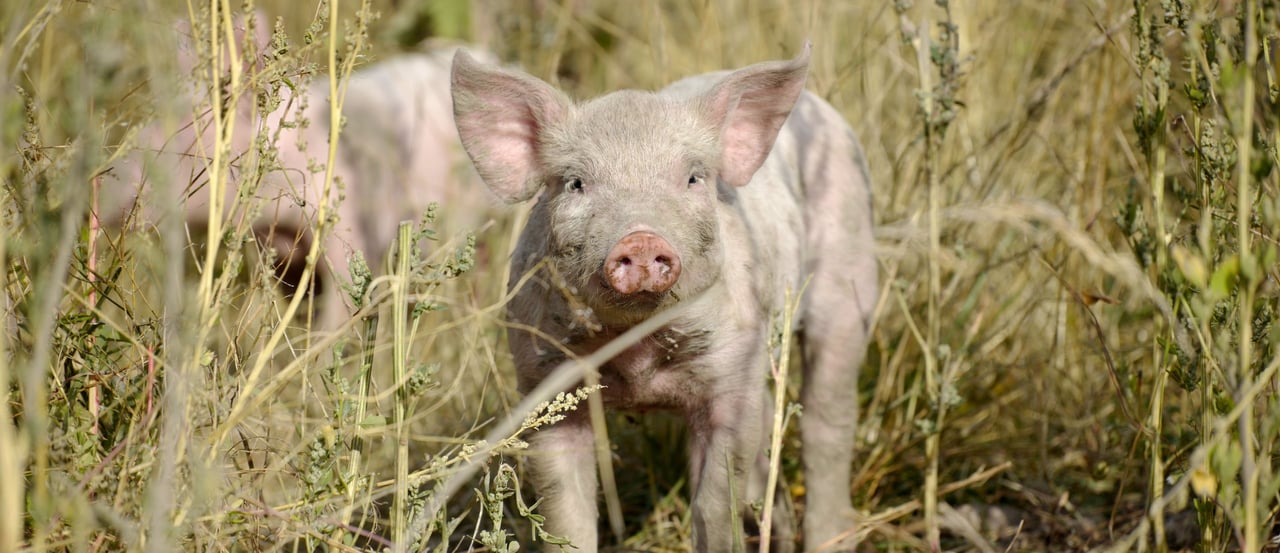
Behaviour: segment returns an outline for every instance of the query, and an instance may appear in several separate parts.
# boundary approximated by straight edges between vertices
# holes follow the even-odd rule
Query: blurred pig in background
[[[189,117],[175,129],[156,123],[140,131],[134,154],[126,156],[101,178],[99,217],[109,226],[127,226],[131,212],[151,226],[166,213],[165,198],[182,202],[181,214],[189,227],[198,230],[210,227],[210,181],[215,148],[214,109],[221,109],[232,128],[225,169],[224,228],[245,221],[263,246],[274,251],[277,273],[287,289],[297,289],[315,230],[324,186],[331,120],[328,75],[256,83],[259,94],[243,93],[234,107],[213,106],[215,98],[209,90],[185,90],[178,101],[190,101]],[[418,220],[431,202],[442,204],[438,233],[447,238],[481,227],[496,202],[487,195],[459,143],[453,120],[450,92],[450,63],[455,46],[432,44],[416,52],[357,68],[347,83],[342,112],[344,122],[333,163],[328,212],[337,218],[322,245],[323,262],[316,270],[317,329],[335,330],[351,313],[350,299],[339,284],[348,280],[352,255],[361,253],[375,273],[379,270],[403,220]],[[246,60],[242,79],[261,78],[276,53],[267,16],[258,11],[252,19],[235,20],[236,44]],[[180,76],[190,78],[198,60],[190,27],[185,22],[178,24]],[[225,106],[229,101],[225,85],[216,99]]]

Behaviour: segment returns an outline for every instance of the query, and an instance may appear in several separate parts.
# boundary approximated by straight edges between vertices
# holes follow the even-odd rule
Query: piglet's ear
[[[524,202],[538,192],[541,182],[539,155],[542,134],[550,127],[564,120],[570,108],[570,102],[562,93],[544,82],[527,74],[481,65],[462,49],[454,55],[452,70],[452,89],[454,116],[460,139],[482,178],[494,193],[508,203]]]
[[[778,134],[804,88],[810,55],[811,46],[807,41],[802,51],[795,59],[787,61],[774,61],[755,64],[731,73],[711,89],[703,99],[709,121],[721,127],[721,154],[720,177],[735,187],[747,184],[769,155]]]

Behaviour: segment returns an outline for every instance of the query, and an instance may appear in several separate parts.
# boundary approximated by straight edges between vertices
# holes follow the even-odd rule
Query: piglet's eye
[[[568,192],[582,193],[584,187],[582,179],[578,177],[569,177],[564,180],[565,190]]]
[[[695,174],[689,176],[687,183],[690,187],[701,185],[704,181],[703,177],[699,175]]]

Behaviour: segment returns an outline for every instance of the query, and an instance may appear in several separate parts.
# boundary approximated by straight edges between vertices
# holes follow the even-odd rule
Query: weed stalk
[[[1240,122],[1236,138],[1237,150],[1237,199],[1238,247],[1243,278],[1242,287],[1237,296],[1239,317],[1238,348],[1237,403],[1251,407],[1254,397],[1240,395],[1252,384],[1253,303],[1255,290],[1259,281],[1259,268],[1250,246],[1253,193],[1250,181],[1252,174],[1250,162],[1253,138],[1254,90],[1255,69],[1258,50],[1255,28],[1256,12],[1256,0],[1244,0],[1243,7],[1244,58],[1243,63],[1244,76],[1240,94]],[[1244,514],[1244,536],[1243,552],[1254,553],[1261,550],[1258,503],[1258,472],[1255,455],[1254,413],[1250,407],[1239,420],[1239,439],[1242,450],[1241,478],[1243,486]]]
[[[771,544],[773,515],[781,465],[782,451],[782,440],[787,418],[786,400],[787,396],[787,383],[793,339],[794,318],[808,283],[807,278],[805,284],[795,295],[790,289],[785,291],[783,312],[780,330],[781,339],[777,349],[778,357],[776,362],[771,354],[771,374],[774,386],[774,395],[773,416],[769,448],[769,469],[766,482],[760,526],[760,553],[768,553]]]
[[[410,266],[412,242],[412,223],[403,222],[399,225],[396,276],[393,287],[392,310],[393,345],[393,366],[396,397],[393,423],[396,434],[395,478],[396,484],[393,505],[393,539],[397,553],[403,552],[408,544],[406,539],[409,483],[408,478],[408,434],[406,412],[409,400],[406,384],[406,353],[408,346],[406,327],[408,316],[408,286],[410,278]]]

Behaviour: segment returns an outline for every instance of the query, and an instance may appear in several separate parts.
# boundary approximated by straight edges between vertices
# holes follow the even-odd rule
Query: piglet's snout
[[[673,286],[679,277],[681,270],[681,262],[673,247],[659,235],[650,231],[636,231],[628,234],[618,241],[609,253],[604,266],[605,278],[611,288],[623,294],[632,294],[640,292],[665,292]]]

